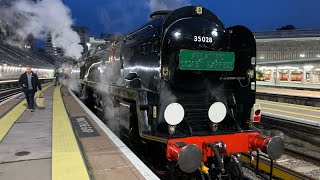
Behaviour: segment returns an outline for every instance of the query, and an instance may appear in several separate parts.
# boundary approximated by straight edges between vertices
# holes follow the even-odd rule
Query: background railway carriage
[[[149,22],[127,35],[122,41],[115,43],[107,49],[102,49],[85,62],[87,68],[81,68],[85,75],[82,84],[81,96],[91,107],[105,115],[104,121],[115,131],[119,126],[119,134],[127,138],[129,143],[138,151],[142,153],[156,173],[190,177],[200,177],[204,174],[213,178],[221,177],[230,178],[242,178],[242,173],[239,153],[261,149],[273,159],[279,158],[283,151],[283,142],[279,137],[272,138],[264,137],[253,127],[251,111],[255,101],[255,64],[250,63],[256,57],[256,47],[255,40],[250,30],[242,26],[225,27],[218,17],[206,9],[201,7],[188,6],[172,11],[159,11],[152,14]]]

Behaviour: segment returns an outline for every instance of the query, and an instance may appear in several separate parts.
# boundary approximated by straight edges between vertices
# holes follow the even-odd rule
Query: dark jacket
[[[27,74],[26,72],[21,75],[19,80],[19,84],[22,88],[23,93],[24,92],[27,92],[28,88],[28,83]],[[38,78],[37,74],[36,74],[31,71],[32,74],[31,81],[32,86],[33,90],[37,91],[38,89],[41,90],[42,90],[40,82]]]
[[[58,72],[57,71],[54,75],[55,78],[58,79],[60,78],[60,73]]]

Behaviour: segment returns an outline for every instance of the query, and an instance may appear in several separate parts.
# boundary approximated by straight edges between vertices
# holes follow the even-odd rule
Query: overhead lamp
[[[315,66],[311,65],[306,65],[302,67],[305,69],[311,69]]]

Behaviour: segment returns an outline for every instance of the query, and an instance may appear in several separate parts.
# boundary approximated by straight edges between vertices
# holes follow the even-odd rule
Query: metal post
[[[303,72],[302,83],[304,86],[307,82],[306,76],[307,74],[307,69],[305,68],[303,68]]]
[[[260,172],[259,171],[259,167],[258,169],[259,163],[259,151],[257,149],[256,153],[257,152],[256,167],[256,173]]]
[[[273,175],[273,160],[271,158],[270,165],[270,180],[272,180],[272,175],[273,177],[272,173]]]

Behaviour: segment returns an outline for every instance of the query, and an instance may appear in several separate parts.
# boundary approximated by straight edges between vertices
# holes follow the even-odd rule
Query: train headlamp
[[[226,109],[225,105],[221,102],[216,102],[212,104],[209,109],[208,114],[209,119],[214,123],[218,123],[222,121],[225,118],[227,110]]]
[[[178,124],[183,120],[185,113],[184,109],[181,104],[177,103],[170,103],[166,108],[164,112],[164,116],[165,120],[168,124],[173,126]]]
[[[196,6],[195,9],[195,14],[200,15],[202,14],[202,7],[200,6]]]

